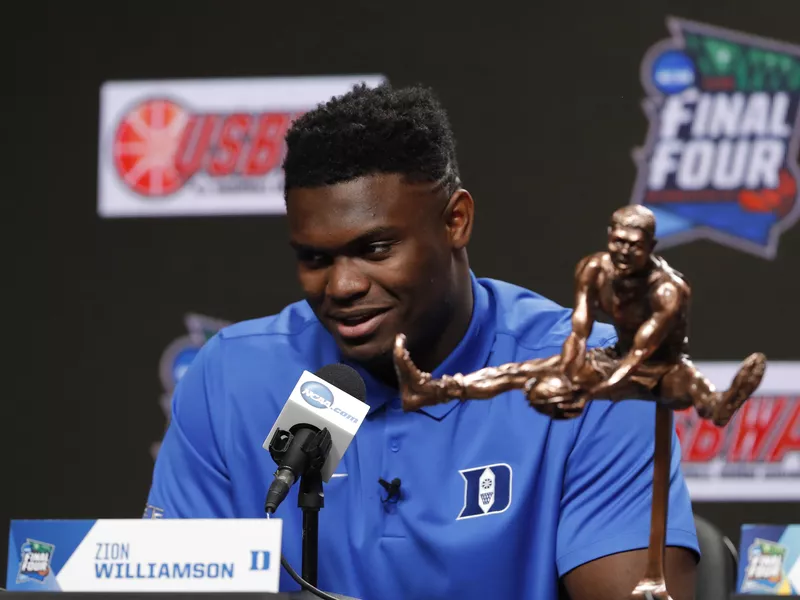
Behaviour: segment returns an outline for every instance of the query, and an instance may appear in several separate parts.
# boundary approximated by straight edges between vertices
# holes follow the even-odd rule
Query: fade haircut
[[[290,189],[325,186],[347,181],[370,174],[401,174],[410,182],[435,182],[450,195],[460,186],[454,138],[447,114],[432,91],[421,86],[393,89],[387,82],[372,89],[361,83],[349,92],[319,105],[296,120],[286,134],[287,150],[283,165],[285,172],[285,196]]]

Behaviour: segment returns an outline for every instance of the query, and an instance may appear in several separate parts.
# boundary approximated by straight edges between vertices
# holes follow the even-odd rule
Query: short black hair
[[[379,173],[404,175],[411,181],[439,182],[451,195],[460,184],[455,148],[455,140],[447,114],[431,89],[419,85],[394,90],[388,82],[371,89],[362,83],[343,95],[334,97],[298,118],[287,132],[286,139],[287,148],[283,166],[285,173],[285,195],[292,188],[318,187],[351,180],[361,176]]]

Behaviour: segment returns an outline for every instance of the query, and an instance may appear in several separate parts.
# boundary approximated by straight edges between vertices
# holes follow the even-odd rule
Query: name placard
[[[103,519],[97,520],[11,520],[6,589],[19,591],[152,592],[277,592],[279,585],[282,524],[280,519]]]

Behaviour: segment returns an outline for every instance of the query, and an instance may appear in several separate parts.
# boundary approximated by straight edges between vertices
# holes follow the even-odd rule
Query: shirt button
[[[399,452],[400,446],[399,441],[396,439],[392,439],[390,443],[390,447],[391,451],[395,452]]]

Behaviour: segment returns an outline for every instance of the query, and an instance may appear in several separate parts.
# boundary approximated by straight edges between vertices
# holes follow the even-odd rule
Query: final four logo
[[[55,549],[53,545],[31,539],[27,539],[20,549],[20,559],[19,568],[16,580],[17,583],[24,583],[31,580],[42,584],[51,571],[51,562],[53,553]]]
[[[787,550],[784,546],[770,541],[757,538],[749,548],[744,580],[742,584],[742,591],[778,591],[778,587],[784,583],[785,576],[783,568]]]
[[[800,47],[679,19],[667,20],[673,37],[655,44],[644,57],[640,75],[648,96],[643,105],[650,122],[646,145],[633,153],[639,171],[631,203],[645,205],[655,213],[660,248],[704,238],[769,259],[776,257],[779,237],[800,218],[798,153],[800,133]]]

